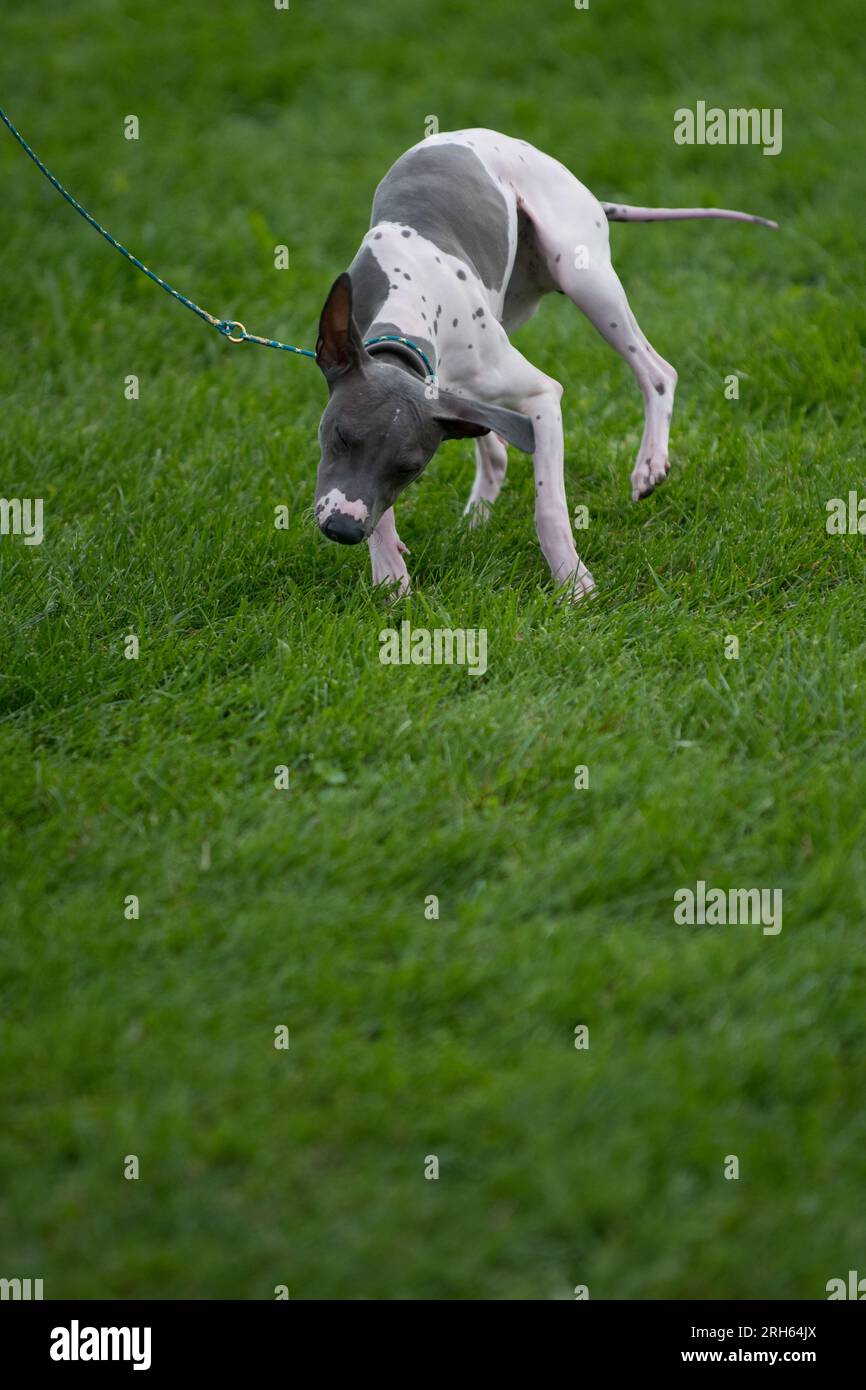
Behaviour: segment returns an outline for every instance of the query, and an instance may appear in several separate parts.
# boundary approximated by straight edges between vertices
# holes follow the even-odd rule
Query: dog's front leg
[[[392,601],[411,592],[410,579],[403,557],[409,551],[397,534],[393,507],[390,507],[382,516],[368,539],[372,570],[372,579],[375,586],[389,584],[388,598]]]
[[[534,435],[535,517],[538,538],[556,586],[564,589],[574,602],[595,591],[593,577],[577,555],[564,486],[564,443],[560,405],[562,390],[560,383],[539,370],[511,345],[504,330],[497,326],[489,335],[488,352],[481,370],[465,384],[470,392],[493,403],[514,409],[526,415],[532,423]]]
[[[521,402],[519,408],[532,419],[535,436],[535,451],[533,457],[535,484],[535,519],[538,538],[556,587],[566,586],[568,595],[574,602],[594,592],[595,586],[592,576],[576,552],[564,484],[564,443],[560,405],[562,386],[553,379],[538,373],[534,388]]]
[[[492,506],[499,494],[507,467],[507,448],[504,440],[492,432],[475,439],[476,465],[476,478],[463,514],[470,517],[470,525],[474,528],[488,519]]]

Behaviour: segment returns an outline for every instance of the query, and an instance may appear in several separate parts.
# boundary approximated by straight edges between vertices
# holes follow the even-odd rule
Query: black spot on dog
[[[403,273],[403,276],[404,280],[409,281],[411,280],[411,276],[407,273]]]
[[[663,383],[656,383],[655,388],[656,392],[660,395],[663,395],[665,392],[665,387]]]
[[[377,233],[374,235],[374,239],[381,239],[382,235],[381,233]]]
[[[456,273],[458,278],[462,280],[466,280],[466,274],[462,269],[458,269]]]
[[[628,349],[630,353],[636,353],[637,349],[635,345],[630,345]]]
[[[609,328],[616,329],[619,325],[615,322],[611,322],[609,326],[611,327]]]
[[[458,325],[458,319],[454,318],[452,326],[456,328]]]
[[[403,237],[408,238],[411,234],[410,230],[403,230],[402,233],[401,233]]]

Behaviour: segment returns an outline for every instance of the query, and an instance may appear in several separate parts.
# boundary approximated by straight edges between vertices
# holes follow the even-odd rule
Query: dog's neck
[[[404,237],[401,228],[385,223],[371,227],[349,270],[353,282],[356,320],[364,341],[378,337],[404,337],[417,345],[426,357],[435,375],[437,367],[438,341],[437,309],[442,295],[435,289],[437,267],[435,247],[416,236]],[[379,343],[369,349],[372,355],[423,377],[427,375],[423,360],[409,347],[393,343]]]
[[[410,348],[385,342],[368,347],[368,352],[377,362],[381,362],[398,367],[411,375],[417,375],[423,378],[427,378],[422,359]],[[409,338],[408,334],[401,333],[400,336]],[[373,336],[378,336],[374,331]]]

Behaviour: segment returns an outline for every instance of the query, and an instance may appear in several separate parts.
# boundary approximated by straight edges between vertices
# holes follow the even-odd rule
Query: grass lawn
[[[579,1283],[595,1298],[823,1298],[827,1280],[866,1267],[864,1060],[866,861],[864,536],[826,534],[826,500],[866,488],[864,467],[862,25],[855,0],[794,7],[782,0],[650,0],[642,5],[402,3],[139,5],[113,0],[48,1],[2,18],[1,103],[54,172],[134,252],[211,312],[310,347],[325,291],[362,239],[375,182],[436,114],[442,130],[481,123],[527,139],[565,161],[601,198],[662,205],[717,204],[777,217],[781,231],[721,223],[612,227],[613,258],[644,332],[680,373],[668,486],[633,505],[628,481],[643,421],[632,375],[566,300],[552,297],[515,341],[563,385],[569,503],[590,508],[578,546],[601,592],[575,611],[554,602],[533,530],[531,467],[519,453],[488,527],[471,532],[460,517],[474,469],[470,442],[449,443],[396,509],[416,592],[389,617],[369,584],[367,552],[326,544],[310,522],[323,382],[313,363],[224,341],[119,258],[66,206],[2,129],[0,496],[45,498],[44,544],[0,538],[2,840],[0,1275],[44,1277],[46,1297],[271,1298],[282,1283],[294,1298],[570,1299]],[[784,151],[674,145],[674,110],[698,102],[783,109]],[[489,671],[379,664],[379,630],[407,616],[415,626],[487,628]],[[784,927],[676,925],[673,893],[697,883],[784,891]],[[290,269],[274,269],[275,245],[289,246]],[[123,138],[126,115],[139,116],[140,139]],[[589,789],[574,790],[575,765],[589,767]]]

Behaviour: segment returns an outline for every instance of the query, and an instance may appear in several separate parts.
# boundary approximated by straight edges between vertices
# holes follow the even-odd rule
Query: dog
[[[532,317],[543,295],[556,291],[567,295],[632,369],[645,401],[644,431],[631,479],[633,500],[648,496],[669,474],[668,441],[677,373],[652,347],[638,326],[610,260],[608,222],[719,218],[778,226],[767,219],[732,210],[643,208],[599,202],[562,164],[524,141],[481,128],[427,136],[398,159],[375,190],[370,226],[352,263],[333,283],[321,315],[315,358],[327,382],[330,397],[320,423],[315,518],[324,536],[343,545],[368,541],[374,585],[384,585],[392,599],[411,589],[394,513],[394,501],[423,471],[444,439],[475,438],[476,477],[465,509],[474,525],[485,518],[506,475],[507,443],[534,457],[536,532],[554,583],[576,601],[593,592],[595,583],[576,551],[565,490],[560,383],[531,364],[511,343],[508,335]]]

